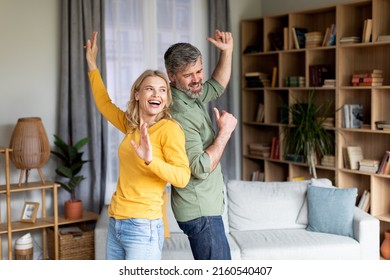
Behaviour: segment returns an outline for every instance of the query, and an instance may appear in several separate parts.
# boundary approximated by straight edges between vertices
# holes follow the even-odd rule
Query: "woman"
[[[163,192],[168,182],[177,187],[184,188],[190,179],[190,172],[188,160],[185,150],[185,139],[184,134],[179,125],[170,118],[169,107],[172,102],[172,98],[169,83],[164,73],[159,71],[147,70],[137,79],[132,87],[130,99],[126,113],[112,103],[102,80],[96,64],[97,48],[97,32],[93,32],[92,42],[88,40],[86,46],[86,59],[88,64],[90,81],[95,102],[98,109],[106,119],[126,135],[118,148],[119,162],[119,176],[116,190],[112,197],[109,209],[110,218],[106,249],[106,259],[160,259],[164,238],[164,230],[162,216]]]

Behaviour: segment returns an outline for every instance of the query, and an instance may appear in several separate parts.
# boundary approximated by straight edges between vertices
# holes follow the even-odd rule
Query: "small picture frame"
[[[37,202],[25,202],[21,216],[21,222],[34,223],[35,223],[38,210],[39,206],[39,203]]]

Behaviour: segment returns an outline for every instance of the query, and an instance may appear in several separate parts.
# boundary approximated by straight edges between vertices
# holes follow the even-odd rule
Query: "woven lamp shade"
[[[29,118],[19,118],[10,140],[10,147],[12,150],[10,157],[12,162],[16,168],[21,169],[19,184],[20,185],[23,178],[23,174],[26,173],[26,182],[27,184],[29,170],[36,168],[43,183],[46,183],[42,173],[41,168],[48,160],[50,156],[50,144],[45,129],[41,120],[39,117],[31,117]]]

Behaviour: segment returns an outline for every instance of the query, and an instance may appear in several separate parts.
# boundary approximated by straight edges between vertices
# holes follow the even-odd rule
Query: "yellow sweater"
[[[109,215],[117,219],[137,218],[154,219],[162,218],[163,192],[168,182],[177,187],[184,188],[187,184],[190,178],[190,172],[188,159],[185,149],[185,137],[183,132],[179,125],[174,121],[165,119],[161,120],[149,128],[148,131],[153,150],[153,160],[148,166],[138,157],[130,143],[131,138],[138,144],[140,137],[140,132],[138,129],[133,133],[129,133],[125,112],[112,103],[98,70],[89,71],[89,76],[93,94],[97,108],[105,118],[126,135],[118,148],[119,164],[119,176],[117,184],[116,191],[113,195],[109,208]]]

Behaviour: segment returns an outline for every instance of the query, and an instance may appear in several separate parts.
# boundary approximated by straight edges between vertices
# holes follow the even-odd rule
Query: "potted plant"
[[[326,129],[325,122],[329,116],[334,116],[334,110],[331,109],[332,102],[321,103],[319,104],[314,103],[314,91],[311,91],[308,95],[307,100],[296,100],[296,102],[288,107],[291,122],[284,129],[284,155],[286,159],[291,160],[300,158],[308,164],[310,174],[316,179],[317,176],[315,167],[317,156],[334,156],[334,142],[335,144],[334,134],[330,130]]]
[[[73,145],[72,143],[68,144],[58,136],[54,135],[55,140],[54,143],[56,147],[56,151],[51,151],[52,154],[58,158],[61,163],[61,165],[55,170],[57,175],[63,178],[57,182],[63,189],[70,193],[70,199],[65,202],[65,218],[70,219],[78,219],[82,217],[83,208],[81,199],[76,199],[75,190],[85,178],[83,175],[79,175],[82,169],[83,165],[89,161],[82,158],[83,154],[84,153],[79,150],[88,143],[89,137],[82,138]]]

